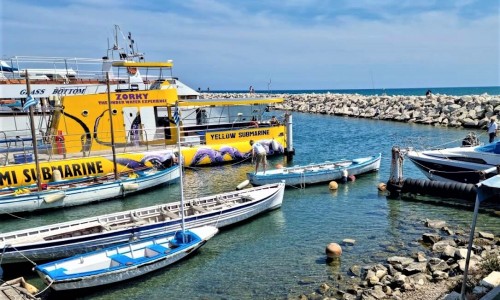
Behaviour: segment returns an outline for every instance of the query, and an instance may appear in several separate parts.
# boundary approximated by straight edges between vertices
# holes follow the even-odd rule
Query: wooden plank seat
[[[148,246],[147,248],[152,250],[160,254],[166,254],[171,251],[171,249],[163,246],[159,244],[154,244],[156,245]]]

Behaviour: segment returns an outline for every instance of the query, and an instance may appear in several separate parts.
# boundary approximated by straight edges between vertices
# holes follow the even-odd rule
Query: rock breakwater
[[[242,93],[204,93],[200,96],[205,99],[226,98],[280,97],[284,99],[284,103],[275,105],[276,109],[302,112],[375,119],[449,127],[480,128],[485,128],[490,118],[500,116],[500,95],[490,95],[486,94],[478,95],[455,96],[435,94],[430,97],[422,96],[368,96],[356,94],[317,94],[313,93],[307,94],[282,94]]]

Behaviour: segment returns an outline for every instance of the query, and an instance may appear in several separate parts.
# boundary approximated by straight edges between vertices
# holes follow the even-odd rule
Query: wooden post
[[[111,105],[110,85],[109,78],[109,72],[106,72],[107,95],[108,105],[108,110],[110,122],[111,139],[111,143],[113,159],[113,164],[114,176],[115,180],[118,180],[118,175],[116,159],[116,152],[115,148],[114,131],[113,122],[112,118]]]

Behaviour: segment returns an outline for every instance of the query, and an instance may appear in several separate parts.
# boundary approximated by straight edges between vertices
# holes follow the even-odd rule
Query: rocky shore
[[[322,283],[314,292],[300,295],[297,299],[303,300],[336,299],[361,299],[365,300],[384,299],[408,299],[412,300],[447,299],[458,299],[460,292],[465,266],[468,242],[468,233],[460,229],[454,230],[448,228],[445,221],[435,220],[424,220],[425,224],[429,231],[423,234],[419,242],[428,254],[423,251],[418,251],[408,256],[388,256],[385,262],[372,265],[361,266],[357,265],[350,266],[347,274],[339,274],[328,282]],[[466,291],[467,299],[479,299],[500,284],[500,238],[496,237],[491,233],[478,231],[475,235],[469,267],[469,273]],[[351,239],[345,239],[343,245],[355,246],[355,241]]]
[[[455,96],[435,94],[429,97],[423,96],[367,96],[356,94],[295,94],[229,93],[204,93],[200,96],[205,99],[224,98],[280,97],[284,98],[284,103],[276,105],[277,109],[301,112],[325,114],[354,117],[378,119],[392,121],[415,123],[449,127],[480,128],[485,128],[488,121],[492,116],[500,116],[500,95],[490,95],[486,94],[478,95]]]
[[[439,220],[421,220],[420,226],[425,225],[425,230],[418,241],[412,241],[412,250],[394,256],[395,249],[388,249],[385,253],[365,254],[379,263],[342,266],[342,257],[337,261],[329,262],[339,271],[320,284],[309,285],[313,280],[301,279],[298,285],[303,285],[301,296],[291,295],[289,299],[309,300],[338,299],[362,299],[366,300],[383,299],[427,300],[440,299],[454,300],[459,298],[465,264],[469,235],[466,229],[454,228]],[[493,96],[485,94],[481,95],[453,96],[444,95],[420,96],[366,96],[354,94],[296,94],[204,93],[201,98],[210,99],[231,98],[284,97],[284,102],[275,106],[276,109],[300,112],[375,119],[449,127],[457,127],[481,129],[485,127],[490,118],[500,116],[500,95]],[[466,299],[480,299],[495,287],[500,285],[500,237],[488,232],[477,231],[473,243],[466,293]],[[356,241],[347,237],[340,244],[345,251],[344,255],[348,255],[349,248],[356,247]]]

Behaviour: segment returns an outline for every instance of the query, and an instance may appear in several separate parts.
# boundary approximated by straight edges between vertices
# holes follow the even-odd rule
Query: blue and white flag
[[[180,117],[178,107],[176,104],[173,117],[174,119],[175,124],[178,126],[180,122]]]
[[[23,110],[25,111],[29,109],[29,107],[33,106],[38,104],[38,101],[30,95],[28,95],[26,99],[26,101],[23,106]]]

